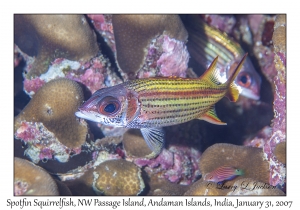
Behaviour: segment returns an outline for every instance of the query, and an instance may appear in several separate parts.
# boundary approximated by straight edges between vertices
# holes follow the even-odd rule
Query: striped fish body
[[[217,62],[217,58],[215,58],[209,68],[200,78],[194,79],[172,77],[166,78],[161,77],[132,80],[115,86],[96,91],[79,109],[75,114],[79,117],[106,125],[121,127],[141,129],[144,138],[149,147],[157,154],[161,151],[164,142],[163,137],[162,127],[183,123],[195,119],[205,120],[211,123],[222,125],[226,124],[219,119],[215,112],[214,105],[226,95],[232,101],[236,101],[239,96],[239,89],[233,82],[240,70],[246,58],[246,54],[233,72],[233,73],[225,83],[221,83],[218,78],[218,71],[216,68]]]
[[[234,168],[230,166],[222,166],[209,173],[205,174],[204,179],[205,181],[220,182],[227,180],[231,180],[237,176],[242,175],[244,174],[243,170]]]
[[[231,75],[233,68],[245,53],[244,52],[240,45],[226,34],[210,26],[203,21],[197,16],[190,15],[188,20],[186,26],[189,33],[189,40],[187,44],[188,49],[191,55],[200,66],[204,70],[211,62],[216,56],[219,56],[217,67],[220,69],[220,73],[222,77],[227,78]],[[256,100],[260,99],[260,93],[261,79],[254,67],[250,59],[247,58],[238,76],[236,77],[235,82],[242,90],[241,95]]]
[[[216,124],[224,124],[218,119],[217,119],[213,108],[214,104],[224,97],[227,92],[227,84],[222,84],[216,85],[214,82],[210,83],[205,80],[201,79],[166,78],[150,78],[148,79],[143,79],[131,81],[125,85],[128,89],[137,93],[140,106],[139,115],[131,122],[127,126],[132,128],[155,127],[162,127],[174,125],[186,122],[195,119],[204,119]]]

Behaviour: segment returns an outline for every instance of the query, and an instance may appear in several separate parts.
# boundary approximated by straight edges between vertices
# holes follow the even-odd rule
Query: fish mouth
[[[76,112],[75,111],[75,116],[79,118],[83,118],[83,119],[99,123],[101,122],[101,118],[97,117],[92,113],[86,111],[80,110]]]

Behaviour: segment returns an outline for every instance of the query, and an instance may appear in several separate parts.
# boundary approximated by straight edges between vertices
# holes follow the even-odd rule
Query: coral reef
[[[178,183],[183,185],[187,185],[191,183],[196,180],[196,178],[200,175],[199,170],[197,163],[200,157],[200,153],[196,149],[180,146],[171,145],[168,149],[164,149],[157,157],[153,159],[141,158],[137,158],[133,159],[135,164],[141,167],[145,167],[145,171],[149,174],[159,174],[159,177],[165,178],[174,183]]]
[[[44,169],[38,166],[27,160],[15,157],[14,160],[14,195],[22,196],[27,195],[33,195],[37,196],[46,195],[59,195],[58,188],[55,181]]]
[[[182,195],[188,190],[189,186],[185,185],[181,185],[173,183],[172,183],[162,178],[160,178],[156,176],[150,176],[148,183],[149,187],[149,193],[148,191],[147,195],[162,196],[177,196]]]
[[[93,171],[93,187],[94,191],[98,194],[111,195],[138,195],[144,188],[144,184],[143,180],[141,176],[141,170],[137,166],[130,162],[120,159],[118,160],[109,160],[102,163]]]
[[[286,142],[282,142],[278,143],[275,147],[274,154],[275,156],[281,163],[286,164]]]
[[[263,150],[259,148],[250,147],[244,146],[239,146],[230,144],[222,143],[218,143],[220,144],[215,144],[204,151],[202,155],[199,163],[201,172],[203,176],[208,173],[211,172],[221,166],[230,166],[238,169],[242,169],[244,172],[244,176],[239,176],[232,180],[225,182],[230,183],[238,179],[242,178],[251,178],[262,182],[269,183],[269,163],[265,160]]]
[[[266,157],[270,164],[270,178],[268,183],[274,186],[278,185],[283,186],[285,183],[286,174],[285,173],[286,170],[284,164],[277,160],[274,154],[275,147],[278,143],[286,141],[286,67],[285,69],[286,61],[286,51],[285,31],[286,26],[285,19],[285,15],[280,15],[270,18],[262,17],[260,27],[265,26],[267,22],[272,21],[274,22],[274,31],[272,39],[274,48],[270,48],[261,44],[262,36],[261,29],[254,35],[256,43],[254,49],[254,50],[261,66],[262,66],[262,71],[268,80],[272,82],[273,86],[273,94],[274,98],[273,105],[274,118],[270,127],[271,132],[264,136],[257,136],[249,142],[245,142],[246,145],[256,146],[258,141],[260,147],[262,147]],[[261,56],[263,52],[266,56]]]
[[[130,157],[130,156],[135,157],[153,158],[154,153],[152,152],[146,143],[140,131],[136,129],[129,129],[123,136],[123,141],[122,141],[125,152],[126,150],[126,155]]]
[[[215,196],[217,195],[222,196],[226,195],[226,193],[230,192],[231,189],[219,187],[218,183],[211,182],[205,181],[202,178],[191,185],[189,189],[183,194],[186,196],[191,196],[206,195],[204,196],[211,195]]]
[[[26,152],[32,157],[32,153],[36,153],[34,162],[38,162],[39,159],[51,159],[52,155],[60,155],[67,156],[72,150],[76,153],[80,153],[80,149],[86,140],[87,130],[87,124],[82,120],[76,119],[74,113],[82,102],[83,100],[83,93],[81,87],[76,82],[66,79],[57,79],[47,83],[37,92],[29,103],[19,115],[15,117],[15,137],[29,144],[29,145],[33,147]],[[62,152],[66,150],[70,150],[67,152]]]
[[[187,38],[187,33],[178,15],[112,15],[112,22],[116,47],[116,56],[118,65],[121,70],[129,75],[129,78],[134,78],[137,72],[142,68],[143,68],[149,71],[149,66],[154,65],[164,65],[161,63],[166,63],[166,57],[175,56],[173,60],[170,63],[178,62],[177,66],[183,66],[183,71],[187,70],[188,54],[186,48],[178,43],[177,45],[177,41],[186,42]],[[156,52],[158,48],[155,43],[160,45],[163,49],[164,55],[159,62],[160,53]],[[172,64],[163,64],[169,66]],[[153,63],[157,60],[157,64]],[[147,67],[143,67],[146,63]],[[145,57],[151,58],[149,60]]]
[[[84,191],[91,195],[95,194],[100,195],[137,195],[141,193],[145,186],[141,174],[141,169],[134,164],[128,161],[114,157],[110,156],[109,154],[104,152],[98,156],[98,161],[88,164],[84,167],[68,173],[69,174],[78,174],[78,177],[73,176],[66,178],[70,181],[66,183],[72,190],[72,185],[81,183],[84,187]],[[67,179],[63,177],[67,177],[67,174],[61,176],[61,179]]]
[[[27,69],[27,74],[26,76],[29,80],[32,77],[39,76],[47,71],[49,64],[56,58],[65,58],[70,60],[83,61],[87,61],[96,55],[99,49],[96,40],[96,36],[89,26],[89,25],[84,15],[31,15],[28,14],[24,15],[15,15],[14,22],[14,38],[15,42],[21,50],[30,56],[36,57],[31,67]]]
[[[225,33],[240,44],[252,62],[262,80],[259,99],[255,101],[241,96],[237,104],[222,100],[216,106],[216,111],[221,120],[229,124],[225,126],[214,126],[198,119],[184,124],[164,128],[166,141],[164,148],[158,156],[153,156],[138,131],[106,126],[77,119],[74,114],[80,104],[98,89],[113,86],[129,79],[159,76],[170,76],[191,77],[200,76],[196,69],[193,56],[186,47],[188,35],[185,29],[184,15],[129,15],[89,14],[87,15],[15,15],[14,65],[20,80],[14,79],[19,87],[15,89],[15,156],[20,157],[28,156],[30,160],[57,175],[52,178],[61,180],[57,182],[60,195],[223,195],[281,195],[285,194],[286,170],[286,102],[286,74],[285,15],[198,15],[207,23]],[[245,170],[245,175],[221,183],[207,182],[200,177],[225,164]],[[29,186],[23,182],[18,182],[15,186],[15,194],[22,194]],[[243,182],[249,182],[248,187],[261,186],[269,186],[269,189],[256,189],[251,192],[241,188]],[[30,171],[26,173],[31,181],[35,176]],[[48,174],[41,177],[48,179]],[[15,162],[15,173],[18,167]],[[230,188],[225,186],[238,186]]]

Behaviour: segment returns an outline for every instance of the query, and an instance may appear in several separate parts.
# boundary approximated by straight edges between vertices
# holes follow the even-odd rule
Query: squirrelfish
[[[189,37],[187,45],[190,54],[201,67],[205,69],[218,54],[219,58],[219,61],[216,68],[219,68],[221,76],[227,78],[233,73],[230,71],[234,70],[234,65],[237,65],[238,60],[245,54],[243,50],[240,45],[226,34],[210,26],[203,21],[197,16],[189,16],[189,20],[186,25],[186,27],[189,33]],[[242,89],[241,95],[255,100],[259,100],[260,94],[261,79],[254,67],[250,59],[247,58],[240,72],[236,78],[235,83]]]
[[[201,77],[197,78],[160,77],[131,80],[115,86],[98,90],[83,104],[75,114],[79,117],[106,125],[129,128],[141,129],[141,132],[149,148],[157,155],[162,150],[164,143],[164,134],[161,127],[174,125],[186,122],[195,119],[199,119],[220,125],[226,125],[216,116],[214,105],[225,96],[234,102],[238,99],[240,91],[234,82],[246,58],[247,53],[236,67],[233,73],[225,83],[221,83],[218,79],[218,71],[216,70],[217,56],[213,61],[207,70]]]
[[[205,181],[209,181],[216,182],[216,183],[221,182],[227,180],[231,180],[237,176],[245,174],[243,173],[245,172],[241,169],[237,169],[233,167],[229,166],[221,166],[213,171],[204,175],[204,179]]]

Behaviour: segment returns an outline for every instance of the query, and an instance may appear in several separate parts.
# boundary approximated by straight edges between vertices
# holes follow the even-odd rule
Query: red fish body
[[[218,78],[218,72],[216,69],[217,57],[212,63],[206,72],[200,78],[194,79],[171,77],[165,78],[161,77],[132,80],[112,87],[98,90],[80,107],[78,112],[76,112],[76,116],[106,125],[140,129],[149,147],[158,154],[161,150],[163,146],[163,133],[160,129],[163,127],[183,123],[195,119],[205,120],[211,123],[222,125],[226,124],[219,119],[215,112],[214,105],[226,95],[232,101],[237,101],[239,94],[239,90],[233,81],[237,76],[246,57],[246,54],[225,83],[221,83]]]
[[[242,175],[244,174],[243,170],[234,168],[229,166],[222,166],[209,173],[205,174],[204,179],[205,181],[220,182],[227,180],[230,180],[236,177],[237,176]]]

